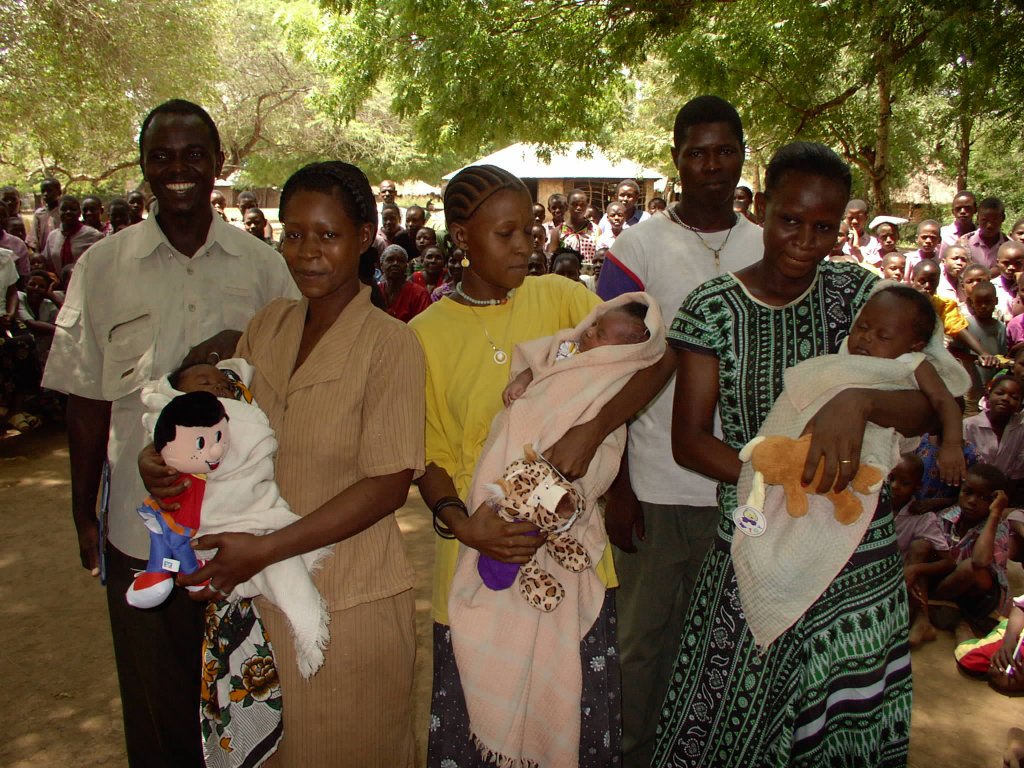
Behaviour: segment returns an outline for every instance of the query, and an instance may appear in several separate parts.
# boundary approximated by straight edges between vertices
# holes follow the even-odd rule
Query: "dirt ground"
[[[57,766],[124,766],[119,700],[104,599],[98,584],[80,567],[70,514],[67,448],[63,433],[53,428],[32,434],[0,439],[0,515],[9,537],[0,549],[0,682],[7,692],[0,704],[0,765],[4,768],[53,768]],[[952,658],[953,638],[942,634],[939,640],[914,653],[915,686],[910,763],[912,767],[955,766],[966,768],[998,767],[1008,726],[1024,726],[1024,699],[1009,699],[993,692],[985,684],[959,675]],[[398,516],[417,575],[418,643],[416,705],[418,735],[426,735],[430,680],[429,576],[433,553],[429,517],[415,494]],[[1016,565],[1013,576],[1017,592],[1024,591],[1024,576]],[[420,764],[426,753],[420,743]]]

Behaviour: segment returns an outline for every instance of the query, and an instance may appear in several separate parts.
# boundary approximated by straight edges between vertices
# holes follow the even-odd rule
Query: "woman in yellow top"
[[[437,302],[410,323],[422,346],[426,363],[426,470],[419,484],[424,500],[433,512],[437,537],[433,595],[434,639],[434,675],[427,765],[488,766],[474,741],[447,624],[447,599],[460,543],[500,561],[524,564],[542,543],[528,523],[504,523],[490,507],[482,506],[471,514],[465,507],[473,472],[494,416],[502,409],[501,392],[508,383],[511,355],[516,344],[576,326],[600,300],[584,286],[553,274],[527,278],[533,220],[530,193],[519,179],[495,166],[472,166],[455,175],[444,193],[445,216],[453,242],[466,253],[462,280],[445,300]],[[582,679],[580,765],[608,765],[620,750],[620,726],[613,600],[609,592],[599,617],[581,643]],[[546,453],[549,460],[570,478],[583,475],[600,442],[653,397],[667,380],[673,362],[668,358],[636,375],[593,421],[572,429]],[[617,584],[608,552],[596,568],[607,588]]]

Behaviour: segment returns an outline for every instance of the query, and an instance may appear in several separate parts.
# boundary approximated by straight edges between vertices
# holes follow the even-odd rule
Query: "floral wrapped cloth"
[[[264,763],[276,750],[283,732],[282,713],[282,695],[271,645],[256,607],[251,598],[233,601],[209,602],[206,609],[206,634],[203,641],[203,665],[200,716],[205,760],[207,768],[254,768]]]

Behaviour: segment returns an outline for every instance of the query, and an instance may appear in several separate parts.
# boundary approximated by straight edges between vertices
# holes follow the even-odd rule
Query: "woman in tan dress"
[[[219,549],[215,557],[183,584],[210,580],[210,587],[224,595],[270,564],[332,543],[335,547],[314,579],[332,614],[325,665],[307,681],[299,675],[285,617],[265,600],[257,602],[275,653],[284,704],[284,733],[279,750],[265,765],[291,768],[325,766],[400,768],[413,765],[412,694],[415,647],[413,578],[393,512],[404,504],[411,481],[424,467],[424,364],[419,345],[405,325],[370,305],[370,289],[360,282],[360,262],[372,264],[377,215],[373,194],[361,170],[334,161],[305,167],[290,178],[282,193],[283,254],[304,299],[274,301],[252,319],[236,351],[256,368],[251,391],[266,413],[279,441],[275,473],[280,492],[302,520],[264,537],[235,533],[201,537],[199,547]],[[197,595],[202,599],[218,598],[209,588]]]

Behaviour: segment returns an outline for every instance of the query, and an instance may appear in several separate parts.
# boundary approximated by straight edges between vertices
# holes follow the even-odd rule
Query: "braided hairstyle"
[[[504,169],[491,165],[478,165],[465,168],[455,175],[446,187],[443,200],[446,222],[464,222],[471,218],[483,203],[498,192],[507,189],[529,193],[524,183],[517,177]]]
[[[328,161],[308,165],[295,172],[284,185],[279,205],[281,221],[285,219],[287,206],[294,194],[300,191],[313,191],[337,198],[348,217],[358,225],[369,223],[373,226],[370,246],[360,256],[358,275],[361,282],[372,287],[371,299],[376,306],[382,307],[384,302],[373,278],[379,255],[373,243],[377,233],[378,219],[375,197],[366,175],[356,166],[340,161]]]

